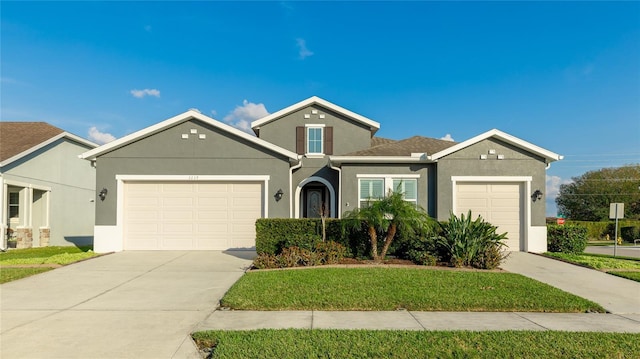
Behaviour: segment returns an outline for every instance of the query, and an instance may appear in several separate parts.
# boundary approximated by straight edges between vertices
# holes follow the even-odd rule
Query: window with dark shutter
[[[324,130],[324,153],[327,155],[332,155],[333,153],[333,127],[325,127]]]
[[[305,154],[305,127],[299,126],[297,127],[296,128],[296,153],[301,155]]]

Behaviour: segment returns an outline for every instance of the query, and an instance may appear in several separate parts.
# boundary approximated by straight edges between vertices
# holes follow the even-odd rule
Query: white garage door
[[[521,243],[523,228],[522,184],[518,183],[458,183],[456,197],[456,210],[457,214],[463,213],[466,215],[470,209],[474,218],[479,215],[487,221],[498,227],[497,233],[502,233],[507,232],[507,240],[508,250],[517,251],[524,249]]]
[[[234,248],[250,248],[255,246],[255,220],[262,216],[262,183],[198,182],[132,182],[124,184],[124,250],[224,250]]]

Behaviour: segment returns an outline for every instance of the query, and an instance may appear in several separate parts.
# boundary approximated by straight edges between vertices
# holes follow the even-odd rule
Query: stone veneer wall
[[[48,228],[40,228],[39,230],[40,236],[39,234],[40,241],[39,246],[42,247],[46,247],[49,245],[50,235],[50,229]]]
[[[16,230],[17,236],[16,234],[17,243],[16,248],[32,248],[33,244],[33,238],[32,229],[30,228],[17,228]]]

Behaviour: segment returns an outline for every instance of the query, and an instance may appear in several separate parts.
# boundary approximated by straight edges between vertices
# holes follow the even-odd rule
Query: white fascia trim
[[[116,180],[123,181],[245,181],[243,182],[252,181],[267,181],[270,179],[270,175],[116,175]]]
[[[39,185],[34,185],[30,183],[11,180],[5,179],[4,184],[11,186],[30,188],[43,191],[51,191],[51,187]]]
[[[299,156],[295,153],[278,146],[230,126],[193,110],[189,110],[183,113],[156,124],[143,129],[82,154],[79,156],[83,159],[94,160],[100,155],[111,150],[121,147],[140,138],[148,136],[158,132],[178,123],[185,122],[192,119],[196,119],[246,140],[286,156],[293,160],[298,160]]]
[[[427,162],[432,162],[427,160],[423,157],[399,156],[331,156],[330,161],[338,164],[345,163],[404,163]]]
[[[548,162],[562,160],[563,156],[545,149],[496,129],[492,129],[477,136],[429,156],[428,158],[434,161],[486,139],[491,137],[495,137],[506,142],[544,157]]]
[[[58,140],[63,138],[67,138],[73,141],[94,149],[100,145],[97,144],[67,132],[63,132],[51,138],[16,155],[10,158],[5,160],[4,162],[0,163],[0,167],[5,166],[42,148]]]
[[[532,176],[452,176],[451,178],[452,182],[512,182],[532,182]]]
[[[415,179],[420,178],[420,174],[356,174],[356,178],[392,178],[396,179],[397,178],[406,178]]]
[[[365,124],[371,128],[374,134],[380,127],[379,123],[368,118],[348,110],[323,99],[313,95],[312,97],[292,105],[255,121],[251,122],[251,128],[255,130],[267,123],[275,120],[299,109],[313,104],[317,104],[327,108],[335,112],[340,113],[358,122]]]

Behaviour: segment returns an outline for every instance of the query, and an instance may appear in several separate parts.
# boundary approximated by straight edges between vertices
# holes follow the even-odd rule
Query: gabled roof
[[[0,122],[0,166],[5,166],[29,154],[62,138],[67,138],[73,141],[84,145],[90,148],[96,148],[98,145],[92,142],[67,132],[61,129],[44,122]]]
[[[174,125],[194,119],[198,120],[219,129],[270,150],[288,157],[291,160],[298,160],[299,156],[295,153],[254,136],[202,114],[194,110],[188,110],[188,111],[123,137],[104,145],[82,154],[81,158],[89,160],[95,160],[98,156],[121,147],[145,137],[150,136]]]
[[[423,153],[430,154],[438,152],[455,145],[456,142],[442,140],[419,136],[415,136],[407,139],[398,141],[385,143],[380,145],[374,146],[368,149],[358,151],[347,154],[344,156],[410,156],[414,153]]]
[[[377,146],[390,143],[397,142],[396,140],[385,138],[373,136],[371,140],[371,147]]]
[[[319,105],[341,114],[355,121],[370,127],[372,135],[381,127],[379,123],[325,100],[316,96],[314,96],[290,106],[274,113],[252,122],[251,127],[256,134],[258,133],[260,126],[276,120],[291,113],[313,104]]]
[[[563,159],[563,156],[550,151],[518,138],[496,129],[490,130],[463,142],[454,145],[427,157],[434,161],[479,142],[489,138],[495,138],[528,151],[544,158],[547,163]]]

